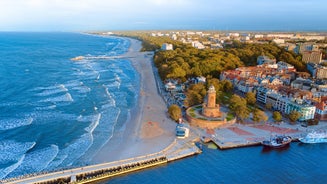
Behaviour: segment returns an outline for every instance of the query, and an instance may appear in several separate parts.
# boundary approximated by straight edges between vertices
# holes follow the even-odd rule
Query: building
[[[173,45],[172,44],[164,43],[161,48],[163,50],[173,50]]]
[[[198,49],[204,49],[205,47],[203,44],[198,41],[195,41],[191,42],[192,46]]]
[[[269,104],[270,104],[273,110],[279,111],[284,114],[289,114],[293,111],[296,111],[301,113],[301,117],[298,119],[301,121],[309,120],[314,118],[315,114],[316,108],[313,104],[312,106],[311,103],[308,99],[308,95],[310,95],[302,91],[297,90],[293,90],[289,88],[283,86],[279,88],[276,88],[277,90],[266,87],[258,87],[256,90],[256,96],[257,102],[264,105]]]
[[[279,61],[277,64],[279,70],[285,70],[292,71],[296,71],[293,65],[287,63],[282,61]]]
[[[301,54],[306,51],[319,51],[319,49],[318,45],[317,45],[313,43],[307,42],[308,43],[303,43],[297,44],[296,48],[294,50],[295,53],[300,54]]]
[[[264,64],[265,63],[269,63],[273,62],[276,63],[276,60],[271,59],[267,56],[258,56],[257,60],[257,64],[260,65]]]
[[[277,44],[283,44],[286,42],[284,41],[286,40],[277,38],[275,39],[274,39],[271,41]]]
[[[312,119],[314,119],[315,116],[316,106],[312,105],[304,100],[300,99],[296,99],[288,102],[286,109],[286,113],[289,114],[293,111],[296,111],[300,113],[301,115],[299,119],[297,120],[302,121],[306,121]]]
[[[322,53],[319,51],[303,51],[302,54],[302,61],[306,62],[304,63],[309,63],[309,62],[313,63],[317,63],[317,64],[321,63],[322,57]]]
[[[202,106],[202,114],[207,117],[214,117],[214,118],[222,116],[219,108],[219,104],[216,104],[216,91],[214,86],[212,84],[209,88],[208,92],[207,90],[207,95],[206,104],[205,102]]]
[[[323,121],[326,120],[327,120],[327,97],[325,97],[327,96],[323,97],[319,100],[321,101],[317,103],[316,106],[316,118]]]
[[[327,67],[326,67],[319,65],[318,65],[314,63],[308,63],[307,66],[308,71],[309,71],[313,78],[320,79],[327,79]]]

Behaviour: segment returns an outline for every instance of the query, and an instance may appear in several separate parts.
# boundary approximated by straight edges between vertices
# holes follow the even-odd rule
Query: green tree
[[[256,97],[255,93],[251,92],[247,92],[249,93],[246,93],[245,100],[246,98],[247,104],[251,105],[255,105],[256,101]]]
[[[186,93],[186,98],[184,102],[184,105],[187,107],[195,105],[200,104],[202,103],[204,98],[206,94],[206,92],[205,85],[200,83],[198,84],[194,84],[189,87]]]
[[[178,105],[174,104],[172,105],[168,108],[168,112],[170,116],[170,118],[176,121],[178,121],[181,116],[182,116],[182,112],[180,107]]]
[[[243,120],[249,117],[249,110],[247,108],[247,104],[245,99],[240,97],[240,96],[234,94],[232,97],[231,97],[229,106],[231,111],[243,122]]]
[[[275,121],[277,122],[281,122],[282,120],[282,116],[280,112],[276,111],[274,111],[272,116]]]
[[[268,117],[265,112],[256,108],[253,112],[252,114],[253,116],[253,121],[257,123],[260,122],[264,121],[262,122],[264,122],[268,121]]]
[[[232,92],[233,88],[233,86],[232,82],[231,82],[228,80],[223,80],[220,82],[222,87],[221,88],[223,91],[227,93]]]
[[[301,113],[297,111],[293,111],[289,114],[289,118],[292,123],[296,122],[301,116]]]

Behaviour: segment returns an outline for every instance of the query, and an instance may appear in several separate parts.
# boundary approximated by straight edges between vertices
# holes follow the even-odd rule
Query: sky
[[[235,30],[256,30],[261,31],[269,30],[292,31],[327,31],[327,0],[0,0],[0,31],[70,31],[135,30]]]

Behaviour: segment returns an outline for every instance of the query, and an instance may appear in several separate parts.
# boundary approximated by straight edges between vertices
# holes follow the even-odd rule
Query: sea
[[[190,184],[197,183],[214,184],[327,184],[327,144],[305,144],[297,142],[293,142],[287,147],[280,149],[263,148],[262,146],[239,148],[224,150],[212,149],[212,146],[202,145],[203,153],[156,167],[117,177],[101,182],[101,184],[124,184],[135,183],[150,184],[154,183],[161,184],[173,184],[177,183]]]
[[[115,142],[110,141],[115,132],[124,131],[126,121],[130,116],[131,109],[136,106],[140,89],[139,75],[132,65],[129,60],[110,56],[117,56],[126,53],[130,44],[127,39],[116,37],[107,37],[76,33],[34,33],[0,32],[0,85],[1,89],[0,98],[0,179],[14,177],[25,174],[69,168],[89,164],[98,151],[108,142],[114,146]],[[265,149],[260,146],[225,150],[209,149],[213,146],[202,145],[203,153],[160,166],[113,178],[99,183],[222,183],[251,184],[255,183],[274,184],[278,183],[295,184],[313,184],[327,183],[327,144],[305,144],[294,142],[289,146],[282,149]],[[82,60],[72,61],[71,57],[84,56]]]
[[[124,130],[125,122],[130,116],[131,109],[136,106],[139,92],[139,75],[133,67],[130,61],[126,59],[114,57],[126,53],[130,45],[129,40],[124,38],[99,36],[77,33],[33,33],[11,32],[0,32],[0,170],[0,179],[9,178],[31,173],[55,170],[89,164],[98,151],[109,141],[115,132]],[[79,56],[84,56],[82,60],[74,61],[70,59]]]

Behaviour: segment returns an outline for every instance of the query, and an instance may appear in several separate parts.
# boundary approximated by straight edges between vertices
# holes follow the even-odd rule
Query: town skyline
[[[118,1],[90,0],[84,0],[80,1],[72,0],[64,1],[66,0],[45,1],[39,0],[18,0],[14,1],[6,0],[0,1],[0,31],[78,31],[101,30],[169,30],[173,29],[180,30],[184,29],[195,30],[217,30],[272,31],[327,31],[327,12],[323,10],[327,3],[321,0],[310,1],[306,0],[268,1],[253,0],[249,1],[236,0],[226,1],[216,1],[210,0],[205,2],[193,0],[143,0],[139,1],[123,0]]]

